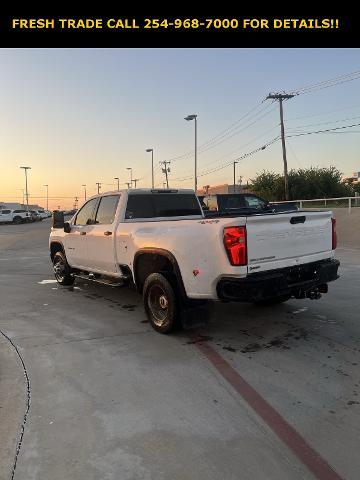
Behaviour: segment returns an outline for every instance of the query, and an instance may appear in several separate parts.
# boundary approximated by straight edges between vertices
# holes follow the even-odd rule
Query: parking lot
[[[359,448],[360,444],[360,332],[359,317],[360,267],[360,243],[353,231],[360,217],[354,214],[353,219],[341,218],[339,236],[340,279],[329,285],[329,293],[318,301],[294,300],[269,308],[243,304],[214,304],[209,326],[195,331],[182,331],[168,337],[155,333],[147,322],[140,297],[132,287],[112,288],[78,280],[73,287],[59,287],[54,281],[47,247],[50,219],[30,224],[0,226],[0,329],[12,342],[0,334],[0,479],[11,479],[17,442],[23,425],[24,435],[15,470],[16,480],[97,480],[101,479],[218,480],[358,479],[360,468]],[[24,426],[22,421],[29,402],[30,408]],[[24,377],[24,369],[30,380],[29,392]],[[15,344],[23,360],[24,366],[13,348]],[[352,236],[341,234],[350,230]]]

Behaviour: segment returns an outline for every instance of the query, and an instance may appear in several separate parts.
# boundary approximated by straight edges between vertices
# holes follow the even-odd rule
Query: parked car
[[[143,295],[145,310],[152,326],[157,332],[168,333],[181,324],[187,326],[205,313],[207,300],[246,302],[269,304],[284,302],[292,297],[317,299],[327,292],[329,282],[336,280],[339,261],[334,258],[336,243],[335,221],[330,211],[318,211],[275,213],[268,209],[266,201],[261,211],[258,200],[235,215],[213,218],[205,218],[195,193],[191,190],[164,190],[132,189],[99,194],[89,199],[71,220],[65,222],[63,212],[55,212],[49,240],[49,246],[55,277],[60,285],[71,285],[77,277],[114,286],[133,281],[139,293]]]
[[[270,202],[269,204],[271,207],[275,212],[286,212],[297,211],[299,210],[296,204],[291,202],[284,202],[278,203]]]
[[[25,210],[19,210],[21,209],[13,210],[7,209],[4,209],[0,210],[0,223],[13,223],[18,224],[27,222],[31,221],[31,218],[30,213]]]
[[[30,210],[31,221],[35,222],[36,221],[41,221],[42,219],[42,218],[38,212],[37,210]]]
[[[244,212],[245,211],[250,211],[254,212],[258,211],[262,213],[269,212],[271,214],[272,210],[267,201],[254,194],[238,194],[214,194],[198,197],[203,210],[205,214],[205,216],[210,217],[226,215],[227,216],[233,215],[235,216]]]
[[[257,195],[248,193],[241,194],[216,194],[198,197],[206,217],[228,215],[235,215],[242,212],[247,209],[257,210],[263,213],[266,211],[270,212],[283,212],[298,211],[297,207],[294,203],[288,202],[280,203],[268,202]]]
[[[36,211],[39,216],[41,221],[42,220],[48,218],[49,215],[48,214],[45,210],[39,209],[37,210]]]

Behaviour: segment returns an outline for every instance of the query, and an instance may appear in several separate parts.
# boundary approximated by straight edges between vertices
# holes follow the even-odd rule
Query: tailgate
[[[273,215],[253,216],[247,217],[247,233],[248,267],[249,273],[259,271],[285,267],[315,261],[332,256],[332,211],[300,211],[291,213],[281,213]]]

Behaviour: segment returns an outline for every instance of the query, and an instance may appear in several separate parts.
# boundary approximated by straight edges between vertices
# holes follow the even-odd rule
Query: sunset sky
[[[29,202],[44,205],[45,184],[49,184],[50,208],[71,208],[75,196],[83,197],[82,184],[87,184],[88,195],[96,193],[96,182],[102,182],[102,191],[115,189],[115,177],[120,177],[121,189],[129,179],[128,167],[133,167],[133,177],[141,179],[138,186],[149,187],[151,180],[151,157],[145,148],[153,148],[156,171],[155,183],[161,187],[164,180],[159,167],[159,161],[190,154],[171,162],[170,187],[193,187],[193,179],[178,181],[193,174],[194,123],[183,120],[187,114],[198,114],[199,174],[224,165],[279,135],[279,113],[277,104],[261,103],[270,91],[290,91],[360,69],[360,50],[244,49],[170,49],[4,50],[0,52],[1,86],[0,142],[1,148],[0,201],[21,201],[25,175],[19,167],[23,165],[31,166],[29,173]],[[295,97],[284,104],[286,135],[360,123],[360,79]],[[287,138],[289,168],[336,165],[347,176],[360,169],[360,126],[348,134],[318,134]],[[248,180],[263,169],[282,171],[281,143],[276,143],[237,164],[237,174]],[[232,183],[232,165],[199,178],[198,185]],[[237,129],[227,129],[253,108],[252,114],[236,124]],[[223,136],[201,146],[223,131]]]

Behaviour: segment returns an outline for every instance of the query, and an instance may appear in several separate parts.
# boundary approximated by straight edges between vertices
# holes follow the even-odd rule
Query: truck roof
[[[124,189],[108,191],[99,193],[92,196],[87,199],[99,197],[104,195],[119,194],[137,195],[153,193],[168,193],[191,194],[195,194],[194,189],[164,189],[158,188],[160,189],[142,188],[143,189],[137,188],[139,189]]]

